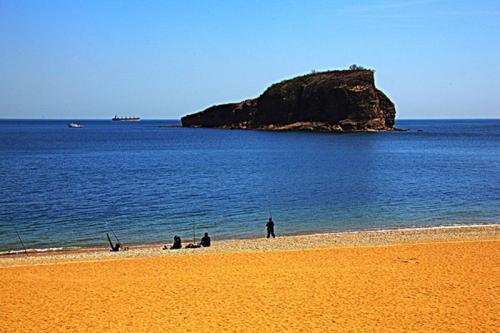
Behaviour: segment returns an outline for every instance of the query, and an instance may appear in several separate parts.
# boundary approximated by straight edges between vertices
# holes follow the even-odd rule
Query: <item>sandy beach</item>
[[[0,297],[1,301],[0,332],[93,332],[100,331],[123,332],[151,331],[208,332],[229,331],[380,332],[494,332],[499,328],[500,225],[480,226],[323,234],[281,237],[274,239],[235,240],[216,242],[210,249],[163,251],[158,246],[134,248],[126,252],[112,253],[102,250],[82,251],[27,257],[20,256],[0,258]]]

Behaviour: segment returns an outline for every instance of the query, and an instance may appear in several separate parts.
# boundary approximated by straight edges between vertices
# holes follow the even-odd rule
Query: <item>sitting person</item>
[[[191,244],[193,243],[188,244],[185,248],[195,248],[206,247],[210,247],[211,243],[210,236],[209,238],[208,233],[205,233],[200,242],[196,244]]]
[[[211,240],[209,236],[208,237],[208,233],[206,233],[205,233],[203,238],[202,236],[201,242],[199,244],[200,246],[205,247],[210,247],[211,243]]]
[[[175,235],[174,237],[174,241],[170,249],[180,249],[182,248],[181,239],[179,236]],[[167,246],[165,246],[164,249],[167,249]]]

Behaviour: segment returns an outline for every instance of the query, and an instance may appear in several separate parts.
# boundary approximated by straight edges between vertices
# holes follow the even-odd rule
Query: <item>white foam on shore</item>
[[[415,231],[435,230],[452,229],[470,228],[485,227],[496,227],[500,226],[500,223],[495,223],[493,224],[489,223],[487,224],[453,224],[434,226],[417,226],[397,228],[375,229],[369,229],[353,231],[338,232],[341,233],[356,233],[375,232],[384,233],[384,232]]]
[[[5,255],[16,255],[29,254],[46,253],[55,252],[66,251],[79,250],[82,248],[80,247],[52,247],[50,248],[32,248],[24,250],[13,250],[0,252],[0,256]]]

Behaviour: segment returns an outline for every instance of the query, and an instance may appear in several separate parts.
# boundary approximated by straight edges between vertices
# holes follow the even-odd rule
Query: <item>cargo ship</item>
[[[139,121],[140,119],[140,117],[134,116],[119,116],[115,115],[112,119],[112,121]]]

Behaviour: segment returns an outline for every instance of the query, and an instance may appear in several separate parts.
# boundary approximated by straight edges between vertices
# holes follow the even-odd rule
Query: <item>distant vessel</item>
[[[115,115],[112,119],[114,121],[139,121],[140,119],[140,117],[134,116],[119,116]]]
[[[68,124],[68,127],[73,128],[81,128],[85,127],[81,124],[73,122],[72,122]]]

